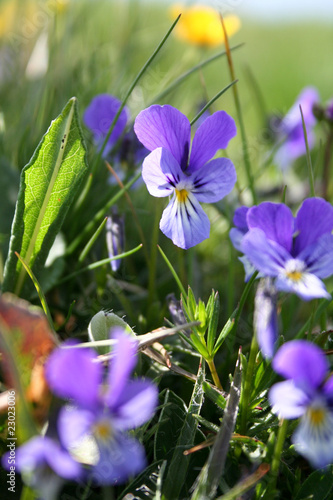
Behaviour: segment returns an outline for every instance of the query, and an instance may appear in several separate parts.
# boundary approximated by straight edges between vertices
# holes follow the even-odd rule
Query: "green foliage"
[[[21,262],[17,259],[15,252],[19,253],[21,257],[35,273],[43,266],[51,247],[87,171],[87,165],[85,161],[85,151],[82,135],[78,121],[75,97],[68,102],[60,115],[52,123],[41,141],[28,165],[22,171],[18,197],[12,230],[9,252],[5,267],[2,291],[9,291],[20,294],[25,278],[26,272]]]

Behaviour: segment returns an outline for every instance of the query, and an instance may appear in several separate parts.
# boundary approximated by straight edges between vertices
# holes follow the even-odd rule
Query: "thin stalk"
[[[288,420],[281,419],[280,423],[277,437],[275,445],[271,468],[269,475],[270,479],[268,487],[266,493],[265,497],[269,499],[273,498],[276,487],[278,475],[280,464],[281,456],[286,436],[288,424]]]
[[[22,264],[25,270],[30,277],[35,287],[39,297],[42,307],[47,319],[49,326],[54,338],[55,342],[58,343],[58,340],[56,336],[53,322],[52,318],[46,299],[45,295],[36,277],[29,266],[25,262],[23,258],[16,251],[15,254]]]
[[[214,360],[212,359],[206,359],[206,360],[215,385],[221,390],[223,390],[223,388],[220,381],[215,365]]]
[[[79,270],[74,272],[58,281],[57,285],[61,284],[86,271],[92,270],[97,268],[105,264],[107,264],[114,260],[122,259],[130,255],[131,255],[142,248],[142,244],[141,244],[129,251],[110,258],[103,259],[99,261],[93,263]]]
[[[256,271],[247,283],[244,289],[240,299],[237,311],[235,317],[234,325],[233,329],[237,329],[238,323],[244,306],[249,293],[258,274],[258,271]]]
[[[154,59],[160,51],[163,46],[171,34],[173,30],[181,17],[181,13],[177,18],[173,23],[153,53],[141,69],[133,81],[128,90],[111,124],[107,134],[105,138],[101,148],[97,156],[92,168],[92,173],[94,173],[101,159],[106,146],[110,136],[118,119],[128,100],[131,94],[141,78]]]
[[[163,258],[170,270],[178,286],[180,291],[184,298],[185,299],[187,298],[187,294],[175,270],[163,251],[159,245],[157,245],[157,247],[161,254]]]
[[[244,124],[240,102],[237,85],[233,85],[233,92],[236,109],[241,133],[243,156],[246,172],[250,190],[252,195],[253,204],[257,204],[257,197],[254,186],[254,182],[250,160],[248,150],[249,152]],[[220,15],[223,30],[224,34],[226,51],[228,63],[229,70],[232,81],[235,81],[236,79],[231,53],[228,36],[222,15]]]
[[[135,176],[106,203],[95,215],[76,238],[72,242],[68,247],[66,251],[66,255],[73,253],[83,240],[92,232],[94,228],[99,222],[107,212],[136,181],[141,176],[141,172],[138,172]]]
[[[86,257],[92,247],[100,234],[104,228],[108,218],[106,216],[86,245],[79,256],[78,261],[80,263],[82,263]]]
[[[222,51],[209,58],[198,64],[189,70],[184,73],[173,82],[164,90],[157,95],[150,103],[149,105],[153,104],[161,100],[173,90],[178,87],[178,85],[182,83],[185,79],[195,72],[199,70],[214,61],[227,54],[227,51]],[[242,43],[230,48],[230,51],[236,50],[245,44]]]
[[[325,149],[324,154],[323,179],[323,183],[322,194],[323,198],[327,200],[328,198],[328,191],[330,178],[331,174],[330,170],[330,166],[332,154],[333,142],[333,126],[331,126],[328,135]]]
[[[228,85],[216,94],[200,111],[192,120],[190,123],[191,127],[202,115],[218,98],[225,93],[228,89],[236,84],[238,80],[234,80]]]
[[[258,346],[257,341],[255,334],[253,334],[250,350],[250,353],[246,372],[245,377],[245,381],[241,397],[240,405],[241,411],[241,416],[240,429],[239,433],[245,435],[247,431],[248,416],[248,412],[250,400],[251,393],[253,385],[253,378],[256,358],[258,350]]]
[[[147,245],[143,230],[132,202],[130,196],[126,190],[125,195],[125,197],[127,201],[133,216],[135,224],[136,224],[141,241],[143,244],[143,250],[147,261],[148,267],[149,265],[149,257],[147,249]],[[123,183],[119,177],[116,172],[108,162],[106,161],[107,168],[109,169],[111,173],[115,178],[121,189],[125,188]]]

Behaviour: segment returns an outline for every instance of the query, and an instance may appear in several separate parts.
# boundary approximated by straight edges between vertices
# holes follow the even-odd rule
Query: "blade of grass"
[[[185,290],[175,270],[165,254],[159,245],[157,245],[157,247],[161,254],[165,262],[169,268],[178,286],[180,291],[184,298],[187,297],[186,291]]]
[[[200,111],[192,120],[190,123],[191,126],[195,123],[210,106],[222,95],[231,87],[236,83],[237,83],[238,80],[234,80],[228,85],[216,94]]]
[[[143,249],[148,264],[148,266],[150,261],[147,249],[146,241],[143,230],[138,217],[135,209],[131,200],[131,198],[128,192],[126,190],[125,195],[125,197],[127,201],[133,216],[134,221],[137,227],[140,238],[143,245]],[[116,180],[121,189],[125,188],[123,183],[111,165],[106,161],[106,165],[109,170]]]
[[[192,68],[181,75],[165,89],[156,96],[154,98],[149,104],[150,105],[158,102],[166,96],[173,90],[176,88],[185,80],[191,75],[197,71],[208,65],[212,62],[227,54],[227,51],[222,51],[207,59]],[[230,48],[230,51],[236,50],[244,45],[244,43],[242,43]]]
[[[254,186],[254,182],[250,160],[249,155],[249,149],[248,147],[245,129],[242,112],[238,91],[237,85],[233,85],[233,92],[236,109],[238,117],[241,134],[243,155],[244,162],[249,188],[252,194],[253,204],[257,204],[257,197]],[[230,48],[229,41],[226,29],[222,15],[220,14],[221,23],[224,34],[226,51],[229,70],[231,78],[234,82],[236,80],[232,57]]]
[[[154,59],[160,51],[168,39],[179,20],[181,16],[181,13],[177,18],[172,24],[168,31],[152,54],[136,76],[125,95],[125,96],[111,124],[107,134],[100,150],[99,151],[95,161],[92,168],[93,175],[101,159],[106,146],[110,136],[118,119],[128,100],[134,89],[141,78]]]
[[[81,264],[86,257],[95,242],[103,229],[105,226],[108,217],[105,217],[104,219],[86,245],[79,256],[78,261]]]
[[[310,192],[312,197],[315,197],[315,193],[314,180],[312,164],[310,152],[308,143],[307,132],[305,123],[302,109],[301,105],[299,105],[302,121],[303,131],[306,148],[306,154],[308,170],[310,188]]]
[[[105,264],[109,263],[113,260],[122,259],[133,254],[142,248],[142,244],[138,245],[138,246],[131,250],[110,258],[104,259],[91,264],[77,271],[72,273],[69,275],[58,281],[57,285],[61,284],[86,271],[92,270],[97,268]]]
[[[76,249],[87,236],[92,232],[94,228],[108,211],[121,197],[138,179],[141,175],[141,172],[138,172],[132,179],[125,184],[123,188],[118,191],[104,206],[104,207],[97,212],[91,221],[87,224],[82,232],[72,242],[67,248],[66,255],[73,253]]]

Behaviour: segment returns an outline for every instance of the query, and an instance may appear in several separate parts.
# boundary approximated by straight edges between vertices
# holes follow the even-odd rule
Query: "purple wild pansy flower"
[[[219,201],[231,191],[236,181],[236,173],[233,163],[227,158],[212,159],[218,150],[226,148],[230,139],[236,135],[236,127],[233,119],[225,111],[218,111],[206,119],[196,131],[190,152],[191,132],[190,120],[178,110],[169,105],[153,105],[139,113],[135,121],[134,128],[136,135],[143,145],[152,152],[145,158],[142,167],[142,176],[150,194],[157,197],[173,196],[163,213],[160,223],[160,229],[167,237],[171,238],[174,244],[182,248],[187,249],[201,242],[209,237],[210,229],[209,220],[199,202],[211,203]]]
[[[235,227],[230,229],[229,236],[231,241],[235,249],[242,253],[241,243],[243,238],[248,231],[248,227],[246,217],[249,207],[245,206],[241,206],[235,210],[233,221]],[[256,270],[247,257],[244,254],[241,258],[240,256],[239,259],[242,263],[244,267],[245,273],[245,282],[247,282],[251,277]]]
[[[333,378],[329,373],[329,364],[323,351],[316,345],[304,340],[295,340],[286,343],[279,349],[272,362],[273,369],[280,375],[287,379],[272,386],[269,392],[269,401],[273,408],[273,412],[286,419],[293,419],[301,417],[300,423],[292,437],[296,451],[306,457],[315,468],[321,468],[333,463]]]
[[[112,123],[121,105],[121,101],[110,94],[99,94],[93,98],[83,114],[83,121],[87,128],[89,128],[92,133],[94,141],[99,151],[103,144]],[[129,112],[126,106],[124,107],[117,120],[103,152],[103,157],[107,156],[124,131],[129,117]]]
[[[124,230],[124,216],[118,214],[118,213],[115,207],[112,212],[109,216],[106,222],[106,241],[108,253],[109,258],[115,257],[124,252],[125,233]],[[118,271],[121,265],[121,259],[117,259],[110,262],[112,271],[114,272]]]
[[[112,358],[106,378],[103,377],[103,365],[98,362],[96,353],[90,349],[61,348],[54,351],[49,358],[46,369],[47,380],[54,393],[63,398],[71,399],[71,406],[65,406],[59,414],[58,429],[62,441],[72,453],[78,453],[83,444],[88,441],[90,445],[91,455],[89,462],[91,466],[90,475],[94,482],[103,485],[121,483],[142,470],[146,464],[144,447],[126,432],[143,424],[152,417],[157,403],[157,389],[150,381],[140,380],[130,380],[130,375],[136,364],[137,342],[120,328],[115,328],[113,337],[116,341]]]
[[[283,142],[275,154],[275,161],[280,168],[284,170],[291,166],[292,162],[306,153],[306,149],[300,106],[301,106],[307,133],[308,145],[311,150],[315,143],[315,137],[313,132],[313,128],[316,122],[316,119],[313,113],[313,106],[321,101],[317,90],[312,87],[306,87],[297,98],[295,103],[284,117],[275,128],[276,135],[278,140]]]
[[[79,480],[83,475],[83,470],[81,465],[73,459],[66,449],[57,441],[47,436],[36,436],[17,448],[14,460],[15,470],[21,473],[25,481],[29,486],[37,491],[43,500],[55,500],[59,498],[59,492],[66,480]],[[9,470],[14,461],[10,452],[2,456],[2,464],[5,469]]]
[[[278,337],[278,326],[277,303],[277,292],[271,278],[262,278],[259,282],[255,298],[254,321],[254,327],[259,347],[264,358],[272,358],[274,354]]]
[[[246,217],[249,230],[242,239],[241,246],[243,252],[255,268],[260,271],[263,276],[275,278],[275,288],[281,291],[295,293],[304,300],[310,300],[314,298],[331,298],[322,280],[333,274],[333,208],[331,204],[320,198],[310,198],[305,200],[294,218],[290,209],[285,204],[265,202],[248,210]]]

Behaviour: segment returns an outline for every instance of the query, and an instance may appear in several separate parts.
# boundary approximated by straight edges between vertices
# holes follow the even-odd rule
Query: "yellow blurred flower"
[[[170,12],[172,17],[175,18],[182,12],[182,15],[175,28],[174,32],[177,37],[190,43],[202,46],[211,47],[224,43],[224,36],[222,28],[220,16],[216,10],[210,7],[201,5],[195,5],[187,8],[177,4],[171,7]],[[235,15],[228,15],[223,18],[227,33],[229,38],[239,30],[241,23],[239,18]]]

